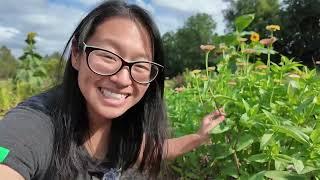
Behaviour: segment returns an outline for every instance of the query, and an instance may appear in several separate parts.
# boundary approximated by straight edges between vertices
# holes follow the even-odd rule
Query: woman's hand
[[[218,110],[217,110],[205,116],[203,119],[199,129],[197,133],[201,138],[202,140],[206,141],[209,139],[211,130],[225,120],[225,114],[222,109]]]

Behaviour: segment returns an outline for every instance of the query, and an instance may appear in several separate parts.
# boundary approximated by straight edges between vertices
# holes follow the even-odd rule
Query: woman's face
[[[90,120],[95,120],[103,121],[112,119],[120,116],[139,101],[145,93],[149,85],[147,84],[140,84],[131,79],[129,68],[125,66],[117,73],[111,76],[100,76],[91,71],[88,66],[86,60],[86,54],[83,52],[76,52],[73,48],[72,55],[72,64],[74,68],[78,70],[78,83],[81,91],[86,100]],[[95,46],[112,52],[119,55],[128,62],[140,60],[152,61],[151,43],[149,34],[140,24],[124,17],[113,17],[105,21],[98,26],[93,34],[86,43],[89,46]]]

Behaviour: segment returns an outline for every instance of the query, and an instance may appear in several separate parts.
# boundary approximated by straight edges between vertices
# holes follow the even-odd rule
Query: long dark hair
[[[70,46],[75,46],[81,52],[83,42],[87,41],[101,23],[109,18],[117,16],[124,16],[140,23],[148,32],[151,38],[153,49],[153,58],[155,62],[163,65],[163,49],[159,31],[149,14],[143,9],[136,5],[132,5],[119,1],[106,1],[91,11],[79,24],[68,41],[63,53],[63,57],[68,57],[63,78],[60,87],[62,91],[52,107],[52,111],[54,131],[54,138],[52,162],[49,169],[50,176],[54,176],[58,179],[74,179],[78,173],[87,169],[87,163],[83,155],[79,152],[79,148],[83,143],[86,136],[89,130],[89,121],[87,117],[86,102],[79,88],[77,79],[78,75],[78,71],[73,68],[71,64],[71,55]],[[142,160],[139,165],[138,170],[148,172],[149,175],[155,176],[159,173],[163,155],[163,145],[166,137],[167,121],[166,112],[163,100],[164,86],[164,74],[161,70],[157,77],[149,86],[143,98],[134,106],[118,118],[112,120],[112,124],[110,137],[111,139],[106,158],[117,168],[125,170],[133,166],[137,161],[144,136],[145,142]]]

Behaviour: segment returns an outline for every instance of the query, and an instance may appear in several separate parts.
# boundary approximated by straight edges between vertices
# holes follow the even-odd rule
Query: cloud
[[[7,1],[1,0],[0,13],[0,46],[3,45],[9,47],[16,56],[20,56],[25,45],[24,41],[28,32],[35,32],[38,34],[37,45],[39,52],[43,55],[52,53],[56,50],[61,52],[70,35],[80,21],[89,10],[102,1],[103,0],[71,0],[67,1],[61,0],[28,0],[28,2],[22,4],[20,0],[9,0]],[[190,16],[198,12],[205,12],[211,14],[213,18],[218,24],[218,32],[223,32],[223,17],[220,10],[225,8],[227,4],[220,0],[213,1],[211,0],[198,0],[197,2],[189,0],[180,1],[176,0],[129,0],[129,2],[139,5],[150,12],[159,27],[162,34],[168,31],[173,31],[182,26],[186,19]]]
[[[145,2],[142,0],[136,0],[135,3],[141,7],[147,10],[151,13],[153,13],[151,14],[155,13],[155,10],[152,4]]]
[[[180,14],[184,14],[183,13],[192,15],[196,13],[206,13],[211,15],[213,19],[217,22],[217,30],[216,30],[219,34],[223,34],[225,27],[223,12],[222,11],[227,8],[229,4],[223,0],[214,0],[216,1],[208,0],[199,0],[195,2],[194,0],[175,1],[173,0],[152,0],[152,3],[157,6],[170,9],[173,11],[180,12]],[[177,16],[172,16],[172,18],[180,19],[182,19]]]
[[[37,47],[42,55],[49,54],[55,51],[62,51],[64,45],[74,29],[84,15],[84,11],[71,6],[67,6],[63,4],[51,3],[44,0],[30,0],[22,6],[20,0],[1,1],[0,12],[0,20],[1,24],[0,35],[0,41],[1,45],[5,45],[11,49],[12,49],[16,56],[20,56],[22,52],[16,49],[22,49],[25,45],[24,41],[28,32],[36,32],[38,35]]]
[[[191,12],[201,12],[210,13],[220,12],[222,8],[223,9],[226,8],[227,3],[226,3],[222,0],[214,0],[216,1],[208,0],[199,0],[195,2],[194,0],[175,1],[171,0],[152,0],[153,3],[159,6],[161,6],[171,8],[182,11]]]
[[[100,3],[104,0],[79,0],[80,3],[84,5],[89,6],[95,5]]]
[[[0,26],[0,42],[9,40],[10,39],[14,37],[21,32],[17,29],[10,27],[4,27]]]
[[[157,15],[153,18],[155,18],[156,23],[158,26],[162,35],[163,34],[166,32],[170,31],[174,31],[182,26],[184,20],[179,17],[179,18],[164,14],[159,14],[161,15]]]

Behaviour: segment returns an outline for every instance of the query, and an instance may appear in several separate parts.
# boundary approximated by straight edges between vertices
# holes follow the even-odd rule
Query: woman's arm
[[[216,111],[206,116],[205,116],[197,133],[191,134],[176,138],[168,139],[165,141],[164,148],[164,159],[173,159],[190,151],[209,141],[210,139],[210,131],[219,124],[225,119],[225,114],[221,113],[219,112],[221,111]]]
[[[9,167],[5,165],[0,164],[0,179],[17,180],[24,180],[24,178],[16,171]]]
[[[210,139],[210,131],[219,124],[225,119],[225,114],[217,110],[217,111],[211,113],[203,118],[202,122],[199,129],[197,133],[191,134],[176,138],[173,138],[165,140],[163,151],[164,155],[163,154],[163,159],[173,159],[190,151],[209,141]],[[145,137],[143,137],[142,146],[141,146],[138,160],[138,164],[142,159],[145,142]]]

